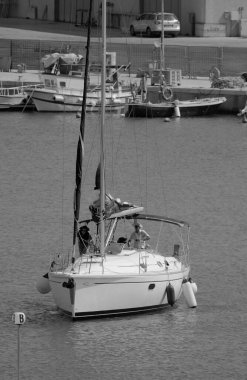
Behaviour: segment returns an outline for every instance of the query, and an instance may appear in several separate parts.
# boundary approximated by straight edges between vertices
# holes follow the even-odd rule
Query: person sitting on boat
[[[134,225],[135,231],[133,232],[132,233],[128,241],[128,244],[129,246],[133,244],[133,248],[139,249],[142,248],[142,249],[145,248],[146,243],[145,242],[149,240],[150,240],[150,236],[148,234],[143,228],[143,227],[139,222],[135,222]]]
[[[89,232],[89,228],[85,225],[84,225],[79,229],[78,236],[78,240],[79,250],[80,256],[86,253],[88,248],[91,244],[93,244],[92,238]]]

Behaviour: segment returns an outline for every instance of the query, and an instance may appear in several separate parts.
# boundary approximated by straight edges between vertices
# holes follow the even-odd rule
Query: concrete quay
[[[15,71],[7,71],[9,72],[0,71],[0,85],[3,87],[12,87],[16,86],[33,84],[37,84],[41,82],[40,74],[39,72],[35,70],[36,71],[28,71],[20,73],[21,72]]]

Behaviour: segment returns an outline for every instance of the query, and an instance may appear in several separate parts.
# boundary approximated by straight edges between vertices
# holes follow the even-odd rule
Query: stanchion
[[[17,379],[19,380],[20,364],[20,326],[25,323],[26,318],[24,313],[20,312],[15,312],[12,316],[12,321],[18,326],[17,341]]]

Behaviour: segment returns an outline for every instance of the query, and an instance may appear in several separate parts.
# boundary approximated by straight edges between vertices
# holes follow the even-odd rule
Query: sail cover
[[[77,149],[76,166],[75,184],[74,199],[74,228],[73,243],[74,245],[76,241],[77,227],[79,218],[80,210],[81,187],[82,173],[82,163],[84,155],[84,142],[81,133],[80,133],[78,141]]]
[[[95,185],[94,190],[99,190],[100,188],[100,162],[99,164],[96,171],[95,180]]]

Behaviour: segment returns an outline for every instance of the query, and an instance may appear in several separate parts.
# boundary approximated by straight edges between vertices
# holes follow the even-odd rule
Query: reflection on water
[[[187,220],[192,226],[191,240],[192,276],[198,286],[197,309],[188,309],[183,296],[173,308],[169,307],[160,313],[74,322],[57,312],[51,294],[42,295],[37,292],[35,285],[38,278],[47,271],[49,259],[54,252],[70,249],[72,242],[73,198],[75,155],[78,133],[78,119],[72,114],[1,113],[0,145],[1,181],[0,223],[1,231],[1,289],[1,308],[0,312],[1,332],[0,361],[4,380],[16,378],[17,354],[17,330],[10,318],[14,311],[23,311],[28,319],[20,330],[21,352],[21,378],[26,379],[124,379],[241,379],[246,379],[245,362],[246,344],[244,337],[246,326],[245,266],[247,238],[247,211],[245,206],[247,162],[246,158],[247,136],[246,126],[233,116],[219,116],[203,118],[183,118],[166,123],[162,119],[148,120],[130,120],[115,116],[110,126],[111,133],[107,136],[106,146],[110,154],[107,158],[107,177],[110,192],[121,199],[144,205],[149,213],[158,213]],[[93,199],[92,186],[99,157],[96,153],[98,130],[98,115],[90,115],[86,137],[84,166],[86,175],[83,179],[82,215],[88,214],[88,205]]]

